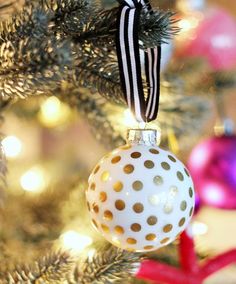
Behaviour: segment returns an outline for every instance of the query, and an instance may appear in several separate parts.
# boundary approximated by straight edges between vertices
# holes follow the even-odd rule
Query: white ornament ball
[[[174,241],[179,234],[184,230],[192,217],[194,206],[194,193],[192,180],[185,166],[172,154],[154,145],[140,143],[131,143],[118,148],[102,158],[92,172],[89,178],[89,186],[86,192],[87,204],[92,218],[92,222],[99,232],[111,243],[123,249],[134,251],[150,251],[155,250]]]

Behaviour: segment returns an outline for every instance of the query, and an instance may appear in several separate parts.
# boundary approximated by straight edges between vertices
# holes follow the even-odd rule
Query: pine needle
[[[73,277],[74,283],[86,284],[90,283],[92,284],[124,283],[124,279],[127,280],[133,276],[139,267],[142,255],[128,252],[112,247],[110,249],[99,252],[94,256],[92,260],[87,259],[83,264],[77,266],[74,272]]]
[[[57,284],[62,283],[62,281],[66,279],[67,274],[71,268],[72,262],[69,255],[64,252],[57,252],[59,253],[54,253],[43,258],[37,262],[36,262],[34,266],[28,267],[17,268],[13,273],[9,273],[6,280],[2,280],[1,284],[37,284],[35,283],[42,284]]]

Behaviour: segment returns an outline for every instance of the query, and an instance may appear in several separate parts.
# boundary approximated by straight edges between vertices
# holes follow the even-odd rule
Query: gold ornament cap
[[[158,131],[154,129],[128,129],[127,134],[127,143],[129,144],[133,144],[152,145],[159,145],[160,143],[161,133]]]

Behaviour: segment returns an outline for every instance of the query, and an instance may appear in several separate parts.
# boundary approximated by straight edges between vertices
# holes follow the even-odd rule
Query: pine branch
[[[97,141],[101,142],[105,147],[109,150],[113,149],[124,143],[124,140],[120,134],[115,131],[113,126],[107,116],[107,113],[103,109],[103,105],[107,102],[96,94],[91,95],[78,89],[74,89],[63,95],[62,99],[68,103],[72,106],[77,108],[82,117],[88,121],[91,130]]]
[[[78,65],[74,71],[73,83],[78,86],[84,87],[90,89],[95,90],[102,96],[106,99],[118,104],[120,103],[124,104],[123,94],[121,88],[119,76],[119,71],[116,56],[117,55],[106,47],[98,48],[92,44],[88,50],[84,49],[82,57],[84,59]]]
[[[6,175],[7,171],[6,160],[1,143],[0,141],[0,209],[3,205],[3,202],[5,194],[4,195],[4,190],[6,186]],[[0,118],[1,120],[1,116]]]
[[[117,28],[117,21],[118,7],[107,10],[102,10],[94,3],[83,0],[55,0],[51,1],[47,0],[43,0],[41,5],[49,14],[53,13],[52,20],[55,24],[53,27],[54,32],[57,31],[71,36],[73,41],[76,43],[93,43],[105,45],[111,45],[115,46],[115,35]],[[150,47],[149,45],[154,46],[158,45],[162,42],[164,42],[174,35],[179,30],[175,26],[176,21],[173,18],[174,12],[155,11],[152,15],[146,12],[142,12],[140,27],[140,37],[146,46]],[[150,40],[150,35],[153,39]]]
[[[140,39],[144,44],[144,48],[150,47],[154,47],[159,45],[162,43],[168,43],[169,38],[170,39],[180,31],[178,27],[176,25],[177,21],[172,17],[176,14],[170,11],[165,12],[158,10],[157,11],[153,10],[155,11],[151,14],[144,12],[141,14],[140,35]]]
[[[9,18],[12,14],[17,12],[23,4],[23,0],[0,0],[0,19],[1,21],[9,19]]]
[[[45,11],[40,7],[34,7],[35,5],[25,6],[21,13],[19,13],[13,16],[12,19],[0,23],[0,29],[1,37],[0,44],[8,41],[12,42],[16,42],[26,38],[40,38],[44,37],[48,35],[48,29],[49,23],[51,19],[50,14]]]
[[[87,1],[83,0],[44,0],[40,1],[26,1],[25,8],[8,23],[2,23],[0,29],[0,96],[5,97],[23,97],[40,93],[51,93],[60,86],[63,79],[74,83],[74,87],[81,86],[97,90],[100,94],[116,103],[123,102],[123,96],[120,88],[118,66],[115,51],[115,40],[117,8],[106,11],[100,10]],[[177,31],[171,25],[175,22],[171,19],[172,13],[158,12],[141,17],[140,34],[144,45],[148,46],[159,44]]]
[[[33,284],[37,283],[42,284],[47,283],[52,284],[56,284],[63,283],[62,280],[65,280],[67,275],[71,268],[72,262],[68,254],[62,252],[58,252],[45,257],[40,260],[32,267],[24,267],[16,269],[13,273],[9,274],[6,280],[2,280],[1,284]]]
[[[52,15],[52,22],[55,24],[52,26],[54,33],[55,31],[61,34],[61,36],[69,35],[71,36],[75,35],[79,35],[84,29],[84,27],[91,19],[96,13],[97,9],[94,3],[84,0],[51,0],[53,1],[45,0],[41,0],[41,7],[46,11]]]
[[[112,247],[110,249],[97,253],[92,260],[87,260],[82,264],[77,266],[73,274],[73,282],[69,283],[87,284],[89,283],[94,284],[105,283],[103,284],[116,283],[124,283],[124,279],[126,281],[134,275],[140,264],[141,259],[142,259],[140,255],[136,253],[125,252],[125,251]]]
[[[70,66],[72,58],[70,45],[66,42],[59,42],[55,39],[50,40],[40,41],[42,42],[24,40],[19,42],[19,45],[15,47],[5,44],[5,50],[2,44],[2,53],[0,56],[1,62],[0,67],[0,95],[3,97],[24,97],[28,95],[43,94],[41,93],[53,91],[60,84],[61,80],[66,78],[69,75],[66,73],[67,69],[65,66]],[[12,49],[11,56],[8,56],[10,48]]]

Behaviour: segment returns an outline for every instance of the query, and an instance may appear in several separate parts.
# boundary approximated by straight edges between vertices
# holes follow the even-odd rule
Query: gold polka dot
[[[98,227],[97,222],[93,219],[92,218],[92,222],[97,229]]]
[[[150,160],[148,160],[144,162],[144,166],[149,169],[152,169],[154,167],[154,163]]]
[[[141,190],[142,190],[143,187],[143,183],[140,181],[137,181],[133,182],[132,186],[134,190],[138,191]]]
[[[159,194],[158,196],[157,194],[155,195],[156,194],[149,196],[148,199],[149,203],[154,206],[157,206],[160,202]]]
[[[114,164],[118,163],[121,159],[121,157],[120,156],[116,156],[112,158],[111,163]]]
[[[115,233],[120,235],[123,234],[124,234],[124,229],[120,226],[115,226]]]
[[[125,145],[120,147],[119,148],[123,150],[127,150],[131,148],[132,146],[128,144]]]
[[[193,196],[193,190],[190,186],[189,191],[189,195],[191,199]]]
[[[136,213],[140,213],[143,212],[144,208],[144,206],[140,203],[136,203],[133,205],[133,209]]]
[[[145,239],[149,241],[152,241],[156,239],[156,235],[151,233],[151,234],[146,235]]]
[[[185,222],[185,220],[187,219],[183,218],[179,221],[179,227],[183,226]]]
[[[185,167],[184,170],[187,176],[190,177],[190,175],[187,169]]]
[[[131,152],[131,157],[135,159],[140,158],[141,157],[141,153],[139,152],[133,152],[132,154]]]
[[[97,204],[95,203],[93,203],[92,208],[95,213],[98,213],[99,212],[99,208]]]
[[[122,200],[116,200],[115,205],[116,209],[121,211],[124,210],[125,206],[125,202]]]
[[[173,227],[171,224],[168,224],[163,227],[163,232],[167,233],[171,231]]]
[[[108,171],[104,171],[101,176],[101,180],[104,182],[106,182],[109,178],[110,175]]]
[[[150,216],[149,218],[148,216],[147,223],[150,225],[155,225],[157,222],[157,217],[155,216]]]
[[[97,165],[94,170],[94,174],[95,174],[99,171],[100,167],[101,166]]]
[[[111,211],[107,210],[105,211],[104,212],[104,218],[107,220],[112,220],[113,218],[113,213]]]
[[[101,224],[101,227],[104,232],[109,233],[109,231],[110,231],[108,226],[104,224]]]
[[[141,225],[137,223],[135,223],[130,226],[131,230],[135,232],[139,232],[141,229]]]
[[[90,189],[94,191],[96,187],[95,183],[92,183],[90,187]]]
[[[177,174],[178,179],[181,181],[185,180],[184,179],[184,177],[182,173],[178,171]]]
[[[169,192],[172,197],[176,196],[178,192],[178,188],[176,186],[172,186],[171,185],[170,190]]]
[[[99,200],[102,202],[105,202],[107,199],[107,194],[104,192],[100,192],[99,196]]]
[[[190,210],[189,216],[191,217],[193,213],[194,208],[192,207]]]
[[[173,156],[169,155],[168,154],[168,158],[173,162],[176,162],[176,160]]]
[[[149,152],[153,154],[159,154],[159,151],[156,149],[152,148],[148,150],[150,151]]]
[[[126,174],[129,174],[133,172],[134,170],[134,166],[130,164],[129,164],[127,165],[123,168],[123,169]]]
[[[170,239],[169,238],[165,238],[161,240],[160,243],[163,244],[167,243]]]
[[[157,177],[156,175],[153,179],[154,184],[158,186],[163,184],[163,178],[162,177],[157,175]]]
[[[161,165],[163,169],[168,170],[170,169],[170,165],[166,162],[162,162]]]
[[[173,210],[173,208],[172,204],[168,203],[167,202],[164,206],[164,211],[166,214],[170,214]]]
[[[132,238],[127,238],[127,243],[130,244],[136,244],[137,243],[136,239]]]
[[[187,202],[186,201],[182,201],[180,207],[181,210],[184,211],[186,210],[187,206]]]
[[[146,246],[144,246],[143,249],[148,250],[150,250],[154,248],[154,246],[148,245]]]
[[[119,192],[123,189],[123,183],[119,181],[117,182],[113,185],[113,187],[114,191]]]

